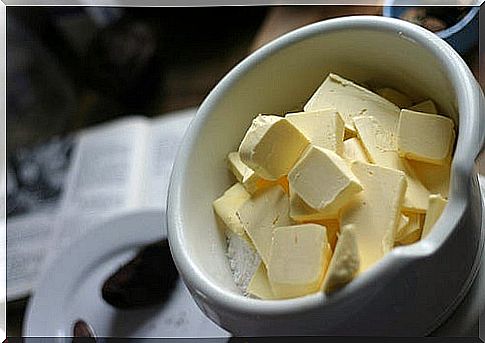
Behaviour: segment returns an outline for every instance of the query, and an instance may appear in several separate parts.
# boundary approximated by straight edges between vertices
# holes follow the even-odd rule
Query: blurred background
[[[7,7],[7,218],[12,218],[28,210],[32,200],[25,193],[34,194],[34,202],[46,203],[59,197],[62,190],[60,179],[67,168],[66,160],[71,152],[70,144],[55,145],[58,140],[69,141],[70,135],[78,130],[127,115],[140,114],[150,117],[199,105],[207,94],[228,71],[253,51],[282,34],[310,23],[334,17],[358,14],[383,15],[383,6],[243,6],[238,7],[184,8],[50,7]],[[438,13],[423,12],[423,8],[399,14],[402,18],[420,24],[435,32],[445,29],[463,17],[464,9],[453,7]],[[20,336],[26,298],[7,304],[7,331],[10,336]],[[473,43],[460,51],[478,79],[480,75],[479,63],[484,57],[479,52],[478,39],[474,38]],[[45,156],[58,156],[46,164]],[[32,170],[43,170],[43,174]]]

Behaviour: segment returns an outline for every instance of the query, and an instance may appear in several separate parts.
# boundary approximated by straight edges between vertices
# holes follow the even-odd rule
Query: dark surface
[[[458,22],[469,12],[469,8],[465,7],[458,7],[451,9],[448,7],[435,6],[433,7],[414,7],[406,8],[399,16],[400,19],[406,20],[424,27],[433,32],[438,32],[454,25]]]
[[[178,273],[172,258],[169,246],[166,239],[147,246],[140,250],[134,258],[124,265],[105,281],[102,288],[102,296],[105,301],[116,308],[123,309],[133,309],[162,303],[167,299],[175,285],[178,278]]]
[[[7,7],[7,123],[8,127],[7,150],[12,151],[20,146],[30,146],[57,134],[62,134],[125,115],[136,114],[154,115],[198,105],[213,86],[236,64],[246,56],[252,40],[266,12],[266,7],[166,8],[122,8],[120,17],[107,25],[98,24],[84,7]]]

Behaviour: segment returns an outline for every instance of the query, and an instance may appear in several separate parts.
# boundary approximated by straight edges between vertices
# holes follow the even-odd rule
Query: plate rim
[[[44,271],[28,302],[22,327],[22,337],[37,337],[38,326],[36,318],[41,317],[45,310],[42,305],[45,301],[62,297],[52,295],[57,288],[48,287],[65,273],[59,273],[59,269],[63,270],[75,260],[78,261],[78,269],[94,262],[101,256],[120,249],[127,245],[135,247],[144,245],[167,236],[165,214],[163,210],[144,210],[132,211],[118,215],[114,215],[96,225],[80,238],[64,248],[55,257]],[[125,224],[138,218],[151,223],[143,227],[143,235],[129,224]],[[110,244],[103,249],[96,249],[96,247],[109,239]],[[87,254],[86,249],[87,245],[95,253]],[[73,258],[80,255],[89,256],[88,258],[77,259]],[[116,240],[111,239],[114,230],[116,230]],[[50,303],[49,311],[51,311],[56,301]],[[58,331],[62,328],[52,327],[53,331]],[[62,313],[61,307],[59,309],[58,313]],[[45,297],[46,293],[52,296]]]

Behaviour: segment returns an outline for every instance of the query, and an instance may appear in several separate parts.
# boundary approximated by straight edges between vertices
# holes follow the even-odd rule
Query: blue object
[[[478,45],[479,31],[479,15],[480,6],[473,6],[463,18],[454,25],[436,33],[437,36],[443,39],[455,49],[459,54],[464,54],[474,46]],[[383,9],[383,15],[386,17],[390,17],[399,18],[402,13],[411,6],[404,6],[406,2],[405,0],[387,0]]]

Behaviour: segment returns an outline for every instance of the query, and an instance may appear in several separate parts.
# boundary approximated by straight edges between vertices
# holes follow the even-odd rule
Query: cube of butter
[[[253,121],[251,126],[248,130],[240,145],[239,150],[241,161],[262,177],[268,180],[276,180],[281,177],[287,175],[309,143],[303,134],[292,124],[284,118],[273,115],[259,115]]]
[[[273,239],[268,267],[268,277],[274,294],[279,298],[287,298],[300,296],[312,293],[318,291],[326,271],[331,254],[331,249],[327,241],[326,228],[316,224],[302,224],[285,227],[279,227],[274,230]]]
[[[267,275],[267,270],[263,262],[259,266],[259,267],[253,276],[247,288],[247,293],[258,298],[263,299],[276,299]]]
[[[243,205],[245,201],[249,199],[251,195],[247,191],[240,183],[236,183],[225,192],[220,198],[216,199],[213,203],[213,207],[215,212],[219,217],[227,228],[239,235],[243,235],[245,232],[241,222],[236,214],[237,210]]]
[[[344,121],[335,109],[324,109],[318,111],[308,112],[290,113],[286,115],[286,119],[290,122],[303,133],[310,143],[318,147],[329,149],[342,156],[343,149],[344,127]]]
[[[355,231],[356,229],[354,225],[346,225],[341,229],[335,249],[322,285],[324,292],[329,293],[335,291],[351,281],[359,272],[360,260],[358,246]]]
[[[414,212],[423,213],[427,210],[429,192],[420,181],[413,172],[407,165],[407,161],[399,156],[396,150],[392,146],[393,137],[388,134],[382,127],[381,123],[375,118],[371,116],[361,116],[354,118],[354,121],[358,134],[371,162],[383,167],[390,168],[402,171],[406,174],[407,182],[407,188],[403,208],[409,212]]]
[[[359,139],[359,138],[356,137],[345,140],[343,143],[343,157],[349,161],[350,162],[351,161],[358,160],[364,162],[369,162],[365,151]]]
[[[321,220],[313,221],[313,223],[321,225],[325,227],[326,229],[327,235],[327,239],[332,249],[332,251],[334,251],[336,244],[339,232],[340,232],[340,225],[338,221],[338,219],[324,219],[326,220]]]
[[[398,228],[396,232],[396,237],[398,236],[399,232],[405,228],[409,223],[409,217],[401,213],[400,218],[398,224]]]
[[[273,232],[273,229],[280,226],[287,226],[291,224],[289,216],[289,199],[280,185],[276,185],[264,189],[257,193],[252,197],[244,202],[240,207],[236,213],[245,231],[248,235],[253,243],[265,264],[269,263],[268,262]]]
[[[399,122],[397,140],[399,154],[406,158],[440,165],[445,164],[450,157],[455,135],[454,132],[454,124],[451,119],[444,116],[413,111],[402,109]]]
[[[428,100],[423,101],[416,104],[410,107],[409,106],[409,110],[427,113],[436,114],[438,113],[437,110],[435,103],[432,100],[428,99]]]
[[[444,198],[448,197],[450,182],[451,164],[451,160],[444,164],[440,165],[433,164],[412,160],[407,160],[406,162],[407,166],[411,169],[419,180],[426,188],[430,193],[435,194],[441,194]]]
[[[326,209],[334,211],[336,208],[340,208],[351,200],[354,195],[362,190],[361,184],[351,171],[346,161],[330,150],[319,148],[314,146],[310,146],[288,175],[290,187],[307,205],[320,212],[324,212]]]
[[[229,168],[236,178],[246,189],[249,193],[253,194],[258,190],[265,187],[272,185],[274,182],[269,181],[262,178],[258,175],[250,168],[241,161],[240,157],[238,152],[232,152],[228,154],[228,162]]]
[[[428,235],[432,228],[438,220],[447,204],[447,199],[442,198],[440,194],[431,194],[429,197],[429,203],[423,227],[421,238],[425,238]]]
[[[399,117],[399,107],[382,97],[358,85],[335,74],[331,73],[319,87],[311,97],[304,107],[304,111],[313,111],[331,107],[336,109],[342,117],[348,130],[355,132],[355,127],[352,119],[357,116],[364,115],[371,115],[377,118],[381,121],[385,130],[391,133],[395,133]]]
[[[412,102],[410,98],[404,94],[392,88],[381,88],[376,90],[376,93],[388,100],[394,104],[401,108],[407,108],[411,106],[412,106]]]
[[[336,207],[330,208],[331,206],[327,207],[324,211],[320,212],[314,209],[308,205],[302,200],[298,194],[297,194],[290,188],[289,194],[290,200],[290,216],[293,220],[301,222],[308,221],[316,221],[328,219],[337,219],[338,217],[340,208]]]
[[[419,240],[421,236],[422,224],[421,220],[422,214],[416,213],[407,213],[406,216],[408,219],[406,225],[399,227],[396,233],[395,241],[402,245],[405,245],[413,243]]]
[[[355,234],[360,253],[361,271],[365,271],[378,261],[393,248],[396,232],[400,218],[401,209],[406,189],[406,177],[403,172],[357,161],[351,163],[352,172],[357,176],[364,189],[359,195],[346,206],[342,210],[340,214],[340,223],[342,227],[350,224],[355,226]]]

